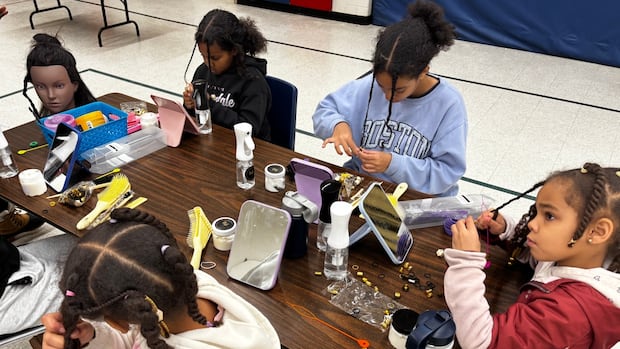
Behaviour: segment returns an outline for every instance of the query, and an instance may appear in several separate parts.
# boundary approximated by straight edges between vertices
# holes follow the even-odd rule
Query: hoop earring
[[[573,238],[569,241],[568,246],[570,248],[571,248],[575,246],[576,242],[577,241]]]

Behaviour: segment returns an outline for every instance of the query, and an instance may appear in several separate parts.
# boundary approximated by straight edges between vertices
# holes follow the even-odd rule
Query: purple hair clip
[[[66,296],[69,297],[74,297],[75,295],[75,293],[74,292],[70,290],[66,290],[65,293]]]

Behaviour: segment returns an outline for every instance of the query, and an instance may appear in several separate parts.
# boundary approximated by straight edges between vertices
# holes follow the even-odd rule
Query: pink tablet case
[[[198,127],[195,123],[194,119],[190,116],[182,105],[178,102],[159,96],[151,95],[152,99],[158,107],[160,128],[165,132],[167,140],[166,139],[167,146],[176,147],[180,144],[183,133],[184,132],[195,134],[200,134]]]

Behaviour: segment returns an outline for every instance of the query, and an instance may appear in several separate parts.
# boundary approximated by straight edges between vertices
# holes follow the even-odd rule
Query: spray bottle
[[[237,185],[241,188],[246,190],[252,188],[255,184],[255,176],[253,162],[253,151],[255,147],[252,137],[252,125],[245,122],[234,124],[234,129],[236,140],[236,158],[237,162],[236,167],[236,171]]]
[[[345,280],[347,276],[348,255],[349,235],[349,221],[353,207],[350,203],[343,201],[335,201],[330,207],[331,220],[332,224],[332,231],[327,239],[327,243],[324,264],[324,274],[327,279],[332,280]]]

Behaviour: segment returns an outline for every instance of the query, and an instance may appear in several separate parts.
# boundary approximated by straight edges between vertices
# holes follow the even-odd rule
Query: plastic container
[[[285,188],[285,173],[286,171],[284,166],[280,164],[270,164],[265,167],[264,171],[265,175],[265,189],[270,192],[277,192]]]
[[[71,115],[76,119],[87,114],[97,111],[100,111],[107,119],[106,123],[85,131],[81,131],[81,140],[77,153],[81,154],[90,149],[113,141],[127,135],[127,114],[121,110],[102,102],[93,102],[83,106],[65,111],[61,114],[67,114]],[[45,120],[56,117],[53,115],[48,117],[40,119],[38,123],[48,144],[52,143],[55,133],[55,129],[53,130],[45,126]]]
[[[450,218],[459,219],[471,215],[475,218],[494,204],[495,200],[488,196],[483,194],[469,194],[450,197],[441,197],[404,201],[397,202],[405,215],[403,220],[408,229],[412,229],[433,226],[443,225],[446,218]]]
[[[407,339],[412,330],[416,325],[419,314],[413,310],[404,308],[396,311],[392,316],[392,320],[388,335],[388,340],[393,347],[397,349],[406,349],[406,345]]]
[[[213,222],[212,226],[213,230],[212,234],[214,247],[218,250],[223,251],[228,251],[231,249],[235,236],[237,226],[235,220],[231,218],[227,217],[220,217]]]
[[[327,242],[323,272],[326,278],[330,280],[344,280],[347,276],[348,257],[349,235],[349,231],[348,227],[351,214],[353,208],[350,203],[343,201],[336,201],[331,205],[330,210],[332,225],[332,230],[327,240]]]
[[[18,168],[13,159],[11,150],[5,137],[2,130],[0,128],[0,178],[9,178],[13,177],[19,173]]]
[[[111,142],[88,150],[80,155],[81,163],[92,172],[99,174],[105,173],[151,153],[162,148],[166,147],[166,136],[163,130],[156,127],[150,127],[144,130],[141,130],[120,138]]]

